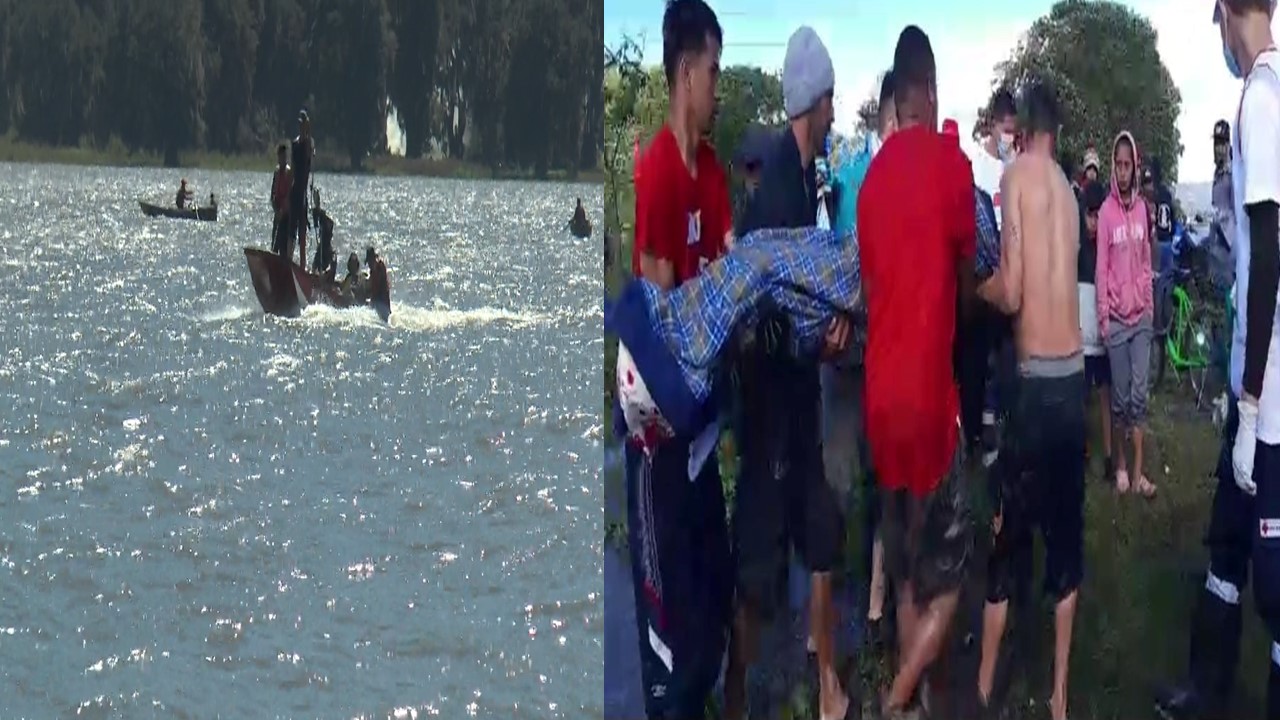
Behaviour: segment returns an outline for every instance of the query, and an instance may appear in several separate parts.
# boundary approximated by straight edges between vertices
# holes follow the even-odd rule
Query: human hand
[[[829,360],[839,357],[847,351],[850,337],[850,324],[848,318],[842,315],[838,315],[832,320],[824,338],[823,360]]]
[[[1232,461],[1235,481],[1238,487],[1249,496],[1255,496],[1257,490],[1253,475],[1254,459],[1257,442],[1258,407],[1256,402],[1242,397],[1237,403],[1239,420],[1233,448]]]

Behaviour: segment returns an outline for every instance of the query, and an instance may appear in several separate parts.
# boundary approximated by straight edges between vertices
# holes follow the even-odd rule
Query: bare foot
[[[1128,474],[1126,470],[1117,470],[1116,475],[1116,488],[1118,493],[1125,494],[1129,491],[1130,487]]]
[[[1146,475],[1139,474],[1137,480],[1134,485],[1135,492],[1147,499],[1154,498],[1157,492],[1156,486],[1147,479]]]
[[[829,692],[822,692],[819,702],[821,720],[844,720],[847,716],[850,704],[850,699],[840,688],[837,680],[833,677],[829,683],[835,688]]]
[[[1066,720],[1067,716],[1067,706],[1065,697],[1061,697],[1054,695],[1049,702],[1049,709],[1052,720]]]

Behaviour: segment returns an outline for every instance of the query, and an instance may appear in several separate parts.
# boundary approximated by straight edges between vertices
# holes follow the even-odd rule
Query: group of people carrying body
[[[1033,80],[1014,103],[997,102],[986,150],[1000,165],[964,156],[954,121],[939,129],[936,64],[928,37],[915,25],[902,30],[881,94],[879,128],[852,163],[833,163],[834,197],[821,214],[815,166],[833,122],[834,67],[814,30],[802,26],[789,40],[781,77],[788,128],[760,143],[748,162],[750,197],[735,224],[725,174],[706,138],[714,121],[723,31],[704,0],[668,0],[663,22],[663,61],[670,99],[668,120],[637,161],[634,269],[638,281],[668,294],[702,281],[709,266],[732,259],[736,240],[762,229],[815,226],[821,218],[857,246],[864,316],[833,316],[819,357],[801,358],[778,350],[789,332],[787,313],[763,309],[752,333],[723,360],[740,370],[739,467],[731,529],[716,462],[707,462],[704,435],[627,443],[628,527],[647,714],[652,718],[699,718],[724,665],[724,717],[747,718],[746,672],[757,656],[759,627],[776,613],[792,549],[810,573],[809,648],[817,661],[819,718],[829,720],[850,714],[850,693],[836,668],[833,584],[842,569],[847,501],[859,470],[875,497],[867,517],[872,621],[884,611],[886,583],[896,599],[896,674],[876,703],[884,717],[898,717],[931,696],[924,679],[941,658],[980,533],[991,533],[977,696],[989,703],[1010,595],[1029,582],[1032,531],[1041,530],[1046,551],[1044,590],[1056,602],[1051,717],[1066,718],[1071,637],[1083,564],[1086,393],[1108,374],[1117,437],[1133,440],[1135,459],[1128,466],[1122,444],[1112,472],[1117,489],[1151,496],[1156,488],[1141,472],[1146,370],[1152,325],[1152,238],[1162,220],[1139,190],[1140,147],[1122,130],[1111,147],[1109,191],[1097,183],[1102,163],[1085,161],[1089,180],[1076,190],[1056,158],[1062,115],[1053,87]],[[1188,682],[1160,691],[1157,706],[1173,717],[1200,717],[1221,709],[1229,696],[1240,649],[1240,593],[1253,566],[1257,604],[1273,638],[1267,717],[1280,718],[1280,373],[1280,349],[1272,353],[1280,272],[1280,56],[1271,41],[1272,0],[1214,0],[1228,70],[1244,84],[1230,149],[1237,307],[1231,361],[1232,410],[1225,429],[1209,532],[1211,564],[1194,619]],[[1002,433],[986,475],[995,504],[991,528],[976,528],[968,485],[979,454],[991,455],[983,430]],[[1013,350],[986,378],[1003,321]]]

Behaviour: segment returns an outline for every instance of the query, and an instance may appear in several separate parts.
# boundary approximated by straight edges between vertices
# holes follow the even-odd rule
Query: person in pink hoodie
[[[1097,311],[1100,334],[1106,346],[1112,373],[1111,403],[1117,442],[1115,483],[1119,493],[1128,493],[1130,486],[1124,439],[1131,436],[1133,445],[1134,491],[1146,497],[1154,496],[1156,488],[1143,473],[1143,424],[1146,419],[1150,355],[1153,327],[1153,265],[1147,206],[1135,182],[1139,159],[1136,143],[1129,131],[1121,131],[1113,144],[1111,190],[1099,213],[1097,240],[1096,283]]]

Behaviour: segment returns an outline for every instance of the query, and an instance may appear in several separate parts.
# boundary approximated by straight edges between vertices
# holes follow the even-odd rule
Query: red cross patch
[[[1265,518],[1259,520],[1260,526],[1260,537],[1265,539],[1280,538],[1280,519],[1272,518]]]

